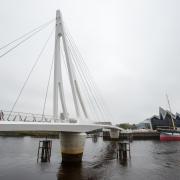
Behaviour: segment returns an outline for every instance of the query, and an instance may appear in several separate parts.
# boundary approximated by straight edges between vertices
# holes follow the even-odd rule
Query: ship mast
[[[172,116],[172,113],[169,99],[167,93],[166,96],[169,108],[170,112],[171,119],[172,121],[173,129],[175,130],[176,129],[175,126],[174,120]]]

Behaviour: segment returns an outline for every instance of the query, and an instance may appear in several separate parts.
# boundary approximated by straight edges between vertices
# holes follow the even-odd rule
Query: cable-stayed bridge
[[[60,11],[57,9],[56,16],[55,25],[52,29],[39,54],[31,68],[12,106],[9,111],[0,111],[0,131],[60,131],[61,151],[64,159],[71,159],[73,154],[81,159],[86,136],[85,133],[96,129],[109,128],[112,132],[112,136],[117,137],[119,132],[121,129],[115,126],[107,125],[102,125],[94,122],[105,120],[110,120],[110,116],[108,114],[101,97],[98,94],[96,86],[91,77],[88,68],[79,52],[77,47],[72,39],[72,37],[65,27]],[[42,55],[47,47],[47,45],[55,31],[55,40],[54,51],[49,73],[43,106],[41,114],[28,113],[16,112],[14,111],[31,76],[34,70],[37,66],[40,60]],[[54,19],[30,31],[10,42],[0,48],[0,57],[1,59],[9,54],[30,39],[51,25],[54,21]],[[52,115],[46,115],[46,110],[47,100],[51,79],[52,73],[54,73],[53,86],[53,110]],[[68,110],[67,99],[67,94],[65,90],[65,86],[68,80],[72,96],[71,103],[74,108],[74,114],[70,112],[70,107]],[[69,77],[65,79],[64,73]],[[65,70],[62,68],[65,67]]]

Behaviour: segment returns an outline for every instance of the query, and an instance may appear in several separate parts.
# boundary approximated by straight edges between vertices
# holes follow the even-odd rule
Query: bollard
[[[51,152],[52,145],[52,141],[50,140],[46,140],[48,139],[41,141],[39,141],[39,144],[37,158],[37,163],[39,159],[39,154],[41,149],[41,154],[40,159],[41,157],[41,162],[50,162]]]
[[[120,142],[118,143],[118,147],[117,158],[118,158],[122,161],[126,161],[127,159],[127,151],[129,151],[129,157],[131,157],[130,154],[130,143],[126,142]],[[129,149],[128,147],[129,145]]]

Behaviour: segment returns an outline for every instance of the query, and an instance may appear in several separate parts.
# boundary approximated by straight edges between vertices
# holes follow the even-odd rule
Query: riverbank
[[[40,131],[36,132],[32,131],[18,131],[16,132],[12,131],[8,132],[10,131],[6,132],[0,132],[0,136],[11,137],[20,137],[29,136],[37,138],[46,138],[46,137],[48,138],[59,139],[59,132],[51,132],[53,131],[46,132]],[[95,134],[97,138],[98,137],[100,136],[100,135],[94,132],[90,132],[92,133],[87,133],[87,137],[89,138],[90,137],[94,137]]]
[[[40,137],[56,138],[59,138],[59,132],[54,132],[48,131],[50,132],[45,132],[37,131],[39,132],[27,131],[21,131],[17,132],[19,131],[15,132],[13,131],[9,132],[10,131],[6,132],[0,132],[0,136],[16,137],[19,137],[28,136],[40,138],[38,137],[42,138]]]
[[[129,141],[136,140],[159,140],[160,138],[160,133],[156,131],[143,131],[139,132],[135,131],[135,132],[124,133],[120,133],[119,136],[119,138],[115,140],[131,140]],[[106,132],[103,132],[103,139],[106,140],[114,140],[110,137],[110,133],[108,131],[104,131]]]

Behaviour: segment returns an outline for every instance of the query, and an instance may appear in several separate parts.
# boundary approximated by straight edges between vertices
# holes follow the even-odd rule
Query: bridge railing
[[[54,120],[53,116],[47,115],[36,114],[30,113],[18,112],[2,111],[0,113],[0,120],[9,121],[14,121],[29,122],[48,122],[50,123],[54,121]]]
[[[66,122],[73,123],[77,123],[77,120],[73,118],[69,118],[68,121],[62,116],[62,114],[61,113],[58,119],[56,119],[51,115],[46,115],[30,113],[19,112],[15,112],[7,111],[0,110],[0,121],[8,121],[25,122],[46,122],[51,123],[55,122],[62,123],[68,123]]]

